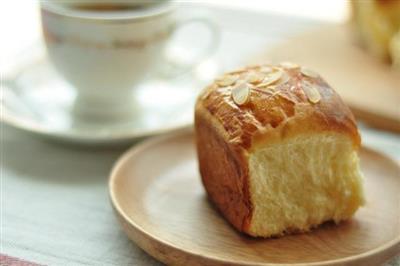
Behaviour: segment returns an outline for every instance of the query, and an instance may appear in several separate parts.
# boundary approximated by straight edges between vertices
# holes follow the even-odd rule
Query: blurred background
[[[259,57],[261,61],[290,61],[290,56],[273,59],[263,54],[269,49],[293,37],[325,25],[343,24],[350,19],[350,1],[336,0],[324,3],[314,0],[296,1],[292,0],[274,1],[226,1],[193,0],[191,1],[175,1],[180,7],[177,12],[178,22],[199,18],[207,23],[193,23],[178,29],[169,41],[166,50],[167,57],[178,64],[178,69],[188,69],[187,73],[173,75],[170,79],[155,75],[135,87],[133,98],[137,100],[137,110],[125,121],[113,121],[107,124],[108,131],[98,136],[107,142],[107,135],[117,134],[129,136],[124,140],[131,138],[137,132],[154,132],[160,129],[179,128],[189,125],[192,121],[193,105],[199,90],[225,70],[256,62]],[[55,71],[53,62],[49,62],[44,43],[38,1],[28,0],[0,2],[0,25],[4,37],[0,43],[1,71],[7,87],[4,97],[4,104],[11,113],[8,117],[13,120],[10,124],[15,124],[30,131],[40,131],[46,135],[68,136],[73,141],[78,140],[73,135],[75,131],[82,136],[87,132],[87,139],[94,136],[100,124],[92,118],[84,119],[74,114],[75,103],[79,103],[74,84],[68,82]],[[181,67],[191,62],[198,62],[191,67]],[[112,67],[107,73],[121,72]],[[216,35],[210,34],[210,26],[216,30]],[[86,67],[85,76],[91,76]],[[134,72],[130,67],[124,68]],[[140,136],[150,135],[146,133]]]
[[[192,4],[207,5],[211,7],[220,7],[230,9],[272,13],[280,15],[291,16],[318,20],[326,22],[343,22],[347,20],[350,14],[349,7],[349,1],[345,0],[320,1],[318,0],[305,0],[301,1],[291,0],[270,1],[256,0],[245,1],[237,0],[220,0],[216,1],[208,0],[190,0],[184,1],[176,1],[185,4],[191,3]],[[12,1],[0,1],[0,26],[3,37],[0,46],[1,64],[7,63],[19,52],[41,38],[40,17],[38,5],[38,1],[32,0],[16,0]]]

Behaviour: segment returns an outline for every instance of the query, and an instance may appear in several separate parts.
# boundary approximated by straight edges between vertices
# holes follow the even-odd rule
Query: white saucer
[[[144,83],[133,90],[136,101],[134,114],[130,117],[122,120],[91,120],[75,117],[72,113],[72,107],[75,97],[75,90],[57,74],[46,57],[42,47],[37,46],[35,52],[25,53],[21,61],[3,78],[2,91],[0,99],[1,115],[1,121],[20,129],[54,139],[83,144],[111,144],[128,142],[136,139],[188,127],[192,124],[194,104],[195,99],[200,90],[215,76],[217,69],[215,62],[211,59],[206,60],[191,72],[172,78],[157,77]]]

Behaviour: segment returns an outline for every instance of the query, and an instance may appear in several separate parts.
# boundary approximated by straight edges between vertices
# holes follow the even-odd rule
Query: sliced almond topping
[[[279,70],[278,71],[272,72],[268,74],[262,82],[262,84],[267,85],[265,86],[271,85],[275,83],[282,77],[283,73],[283,71]]]
[[[274,85],[272,85],[264,83],[261,83],[255,86],[255,87],[259,89],[268,90],[272,90],[270,91],[276,90],[276,86]]]
[[[217,80],[217,84],[222,87],[224,87],[229,86],[233,84],[238,80],[239,76],[237,75],[228,75],[230,74],[223,76],[222,78]]]
[[[319,77],[318,73],[317,73],[314,71],[310,69],[303,67],[302,66],[301,70],[300,70],[303,75],[309,77],[313,78],[317,78]]]
[[[276,86],[287,83],[289,81],[290,77],[286,72],[284,72],[279,80],[276,85]]]
[[[248,83],[255,84],[262,82],[265,77],[265,74],[253,72],[249,72],[244,78]]]
[[[319,102],[321,98],[321,96],[319,92],[311,83],[307,82],[302,82],[302,88],[305,93],[307,97],[310,102],[315,103]]]
[[[299,65],[291,62],[283,62],[279,64],[281,65],[279,66],[281,66],[288,69],[292,69],[300,67]]]
[[[273,72],[274,69],[272,67],[266,66],[264,66],[260,68],[259,71],[263,73],[269,73]]]
[[[243,105],[247,103],[249,101],[250,97],[250,85],[245,82],[239,82],[241,83],[237,83],[232,89],[232,97],[234,101],[237,105]]]
[[[272,73],[271,73],[259,84],[255,87],[260,88],[264,88],[274,90],[276,89],[276,86],[286,83],[289,79],[289,75],[288,75],[284,72],[280,70],[277,71]]]
[[[249,71],[245,68],[241,68],[239,69],[238,69],[228,72],[228,74],[233,74],[231,75],[239,74]]]
[[[269,84],[267,83],[262,83],[258,84],[254,87],[259,88],[265,88],[269,86]]]

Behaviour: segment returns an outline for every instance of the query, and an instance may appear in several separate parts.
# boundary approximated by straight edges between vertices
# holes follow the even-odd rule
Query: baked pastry
[[[400,35],[400,0],[352,0],[353,19],[358,33],[362,42],[370,52],[384,59],[388,59],[395,65],[399,65],[400,51],[400,46],[399,37],[394,37]]]
[[[305,232],[326,221],[332,220],[337,223],[350,218],[363,203],[362,176],[359,169],[359,161],[357,151],[360,146],[360,136],[352,113],[336,93],[317,73],[292,63],[285,63],[278,65],[263,65],[253,66],[227,73],[218,79],[201,93],[195,106],[195,130],[199,167],[202,181],[210,199],[229,222],[238,230],[253,236],[271,237],[293,232]]]

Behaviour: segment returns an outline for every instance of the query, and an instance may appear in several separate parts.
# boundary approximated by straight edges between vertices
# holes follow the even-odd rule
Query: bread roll
[[[337,223],[350,218],[363,203],[362,176],[359,169],[359,161],[357,151],[360,146],[360,136],[352,113],[332,88],[315,72],[292,63],[284,63],[280,65],[261,65],[249,67],[228,73],[218,79],[204,90],[198,98],[195,109],[195,131],[200,173],[202,181],[210,199],[229,222],[238,230],[252,236],[271,237],[293,232],[305,232],[326,221],[332,220]]]
[[[352,0],[353,20],[357,31],[364,46],[372,53],[385,60],[389,59],[397,67],[400,63],[400,43],[398,39],[400,34],[400,0]]]

